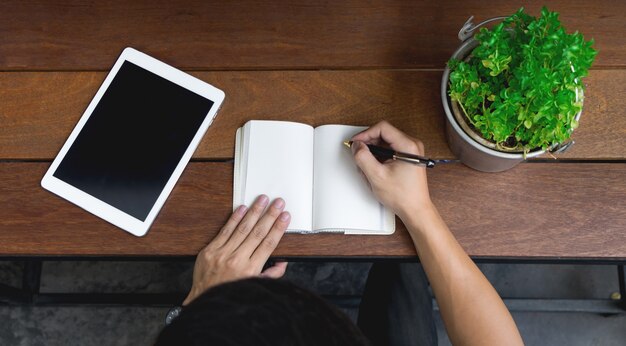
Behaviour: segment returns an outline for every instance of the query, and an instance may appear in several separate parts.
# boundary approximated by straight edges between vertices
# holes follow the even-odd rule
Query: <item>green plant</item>
[[[581,33],[567,34],[559,21],[557,12],[551,12],[544,6],[538,19],[527,14],[521,9],[490,30],[483,28],[475,36],[479,44],[465,61],[452,59],[447,63],[450,68],[449,93],[451,100],[457,102],[471,125],[486,139],[496,143],[497,148],[509,151],[521,151],[525,154],[536,148],[546,149],[552,145],[563,142],[569,138],[572,130],[578,126],[575,116],[582,109],[582,92],[577,99],[577,91],[583,91],[582,77],[586,76],[597,53],[592,47],[593,41],[585,41]]]

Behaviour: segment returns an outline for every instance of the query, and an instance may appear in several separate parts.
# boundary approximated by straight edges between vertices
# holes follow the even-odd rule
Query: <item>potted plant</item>
[[[585,41],[580,33],[567,34],[556,14],[543,7],[539,19],[528,15],[522,8],[509,17],[501,17],[488,20],[475,26],[468,20],[459,34],[463,42],[448,62],[442,81],[442,100],[446,115],[446,129],[448,142],[452,151],[463,163],[477,170],[495,172],[509,169],[527,158],[562,150],[574,142],[568,142],[572,132],[577,126],[582,111],[584,86],[582,82],[597,53],[592,47],[593,41]],[[474,37],[467,38],[476,29],[487,22],[497,19],[504,19],[491,29],[482,28]]]

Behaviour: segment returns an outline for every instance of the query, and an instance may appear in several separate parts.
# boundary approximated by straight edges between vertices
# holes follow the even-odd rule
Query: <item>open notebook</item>
[[[315,128],[305,124],[280,121],[250,121],[237,131],[236,136],[233,209],[242,204],[249,205],[261,194],[267,194],[271,200],[280,196],[286,201],[286,208],[292,216],[288,232],[312,233],[317,232],[341,232],[347,234],[392,234],[395,230],[395,215],[376,200],[355,164],[350,151],[341,143],[366,127],[338,125],[326,125]]]

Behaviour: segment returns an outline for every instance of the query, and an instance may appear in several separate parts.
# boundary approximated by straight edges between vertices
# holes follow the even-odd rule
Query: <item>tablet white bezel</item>
[[[179,178],[206,131],[211,124],[225,97],[224,92],[210,85],[205,82],[151,57],[132,48],[125,48],[107,76],[44,176],[41,182],[43,188],[67,200],[136,236],[141,236],[145,235]],[[122,65],[126,60],[214,102],[207,116],[197,131],[192,140],[144,221],[138,219],[53,176],[55,171],[87,121]]]

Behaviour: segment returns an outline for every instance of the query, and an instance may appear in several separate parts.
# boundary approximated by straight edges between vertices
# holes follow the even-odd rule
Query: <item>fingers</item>
[[[226,282],[260,275],[272,278],[279,278],[285,273],[286,263],[277,264],[262,273],[263,266],[278,244],[290,222],[290,214],[283,211],[286,202],[278,197],[264,213],[270,199],[264,195],[260,195],[249,209],[244,206],[239,206],[233,213],[213,241],[198,254],[194,268],[192,289],[183,304],[187,304],[200,294],[210,287]]]
[[[382,141],[388,144],[392,149],[417,154],[423,154],[423,147],[420,142],[408,136],[401,131],[385,121],[381,121],[368,129],[352,137],[352,141],[362,141],[367,143],[378,144]]]
[[[267,234],[260,242],[252,254],[250,258],[253,263],[260,271],[263,265],[268,259],[275,249],[282,238],[289,224],[291,217],[288,212],[282,212],[276,220]]]
[[[372,179],[376,179],[382,172],[384,168],[382,164],[377,160],[369,150],[366,145],[359,141],[354,141],[351,148],[352,150],[356,165],[361,169],[370,184]]]
[[[236,251],[249,258],[253,252],[270,231],[271,228],[285,207],[285,201],[281,198],[277,198],[271,205],[252,229],[246,238]]]
[[[266,207],[269,202],[269,198],[265,195],[260,195],[256,200],[236,227],[230,232],[227,231],[229,238],[223,245],[223,247],[227,248],[231,251],[233,251],[240,246],[240,245],[248,235],[253,228],[257,223]]]
[[[276,279],[280,278],[285,274],[288,263],[289,262],[278,262],[273,266],[269,268],[268,268],[259,275],[262,277],[266,277]]]

